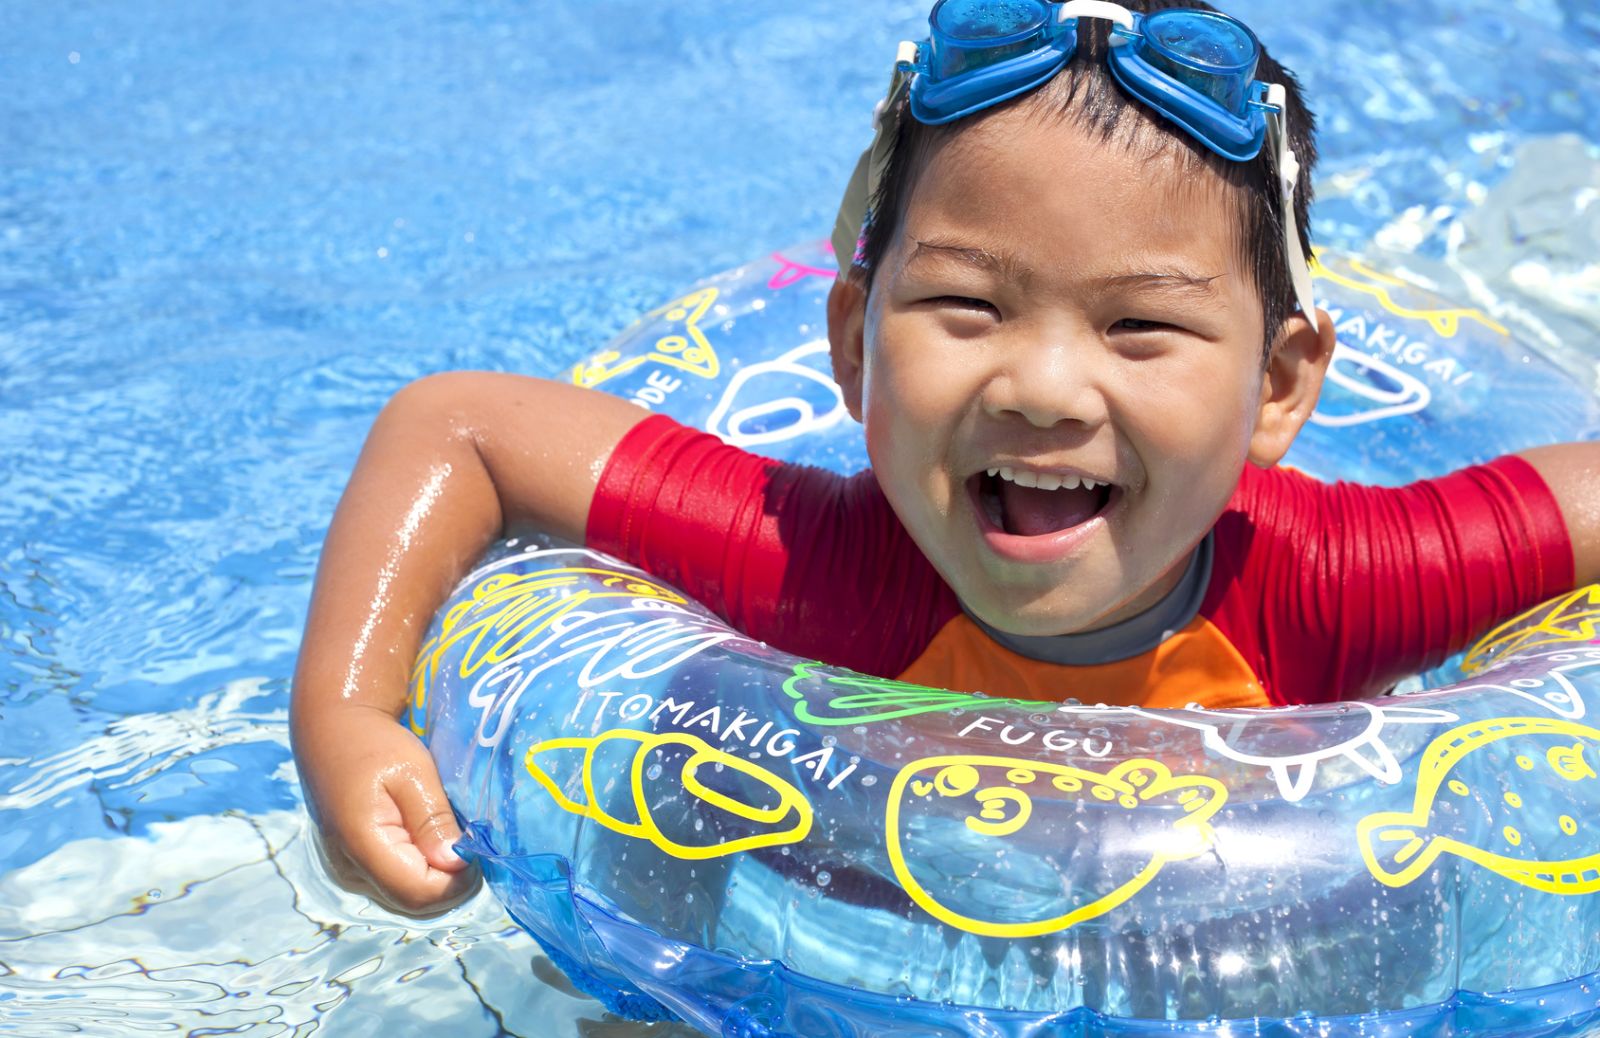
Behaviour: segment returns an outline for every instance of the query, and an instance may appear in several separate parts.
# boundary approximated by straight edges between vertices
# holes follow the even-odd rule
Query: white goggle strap
[[[917,45],[909,40],[899,44],[895,69],[886,97],[875,106],[873,118],[874,137],[862,153],[849,181],[836,218],[832,242],[841,274],[849,273],[864,231],[868,211],[882,181],[896,136],[896,122],[893,115],[902,93],[907,89],[917,56]]]
[[[1301,246],[1295,207],[1295,191],[1301,171],[1298,158],[1290,146],[1287,129],[1286,90],[1281,84],[1269,84],[1266,102],[1271,108],[1267,113],[1268,145],[1272,153],[1279,191],[1286,261],[1297,303],[1314,330],[1318,330],[1318,321],[1310,270]]]

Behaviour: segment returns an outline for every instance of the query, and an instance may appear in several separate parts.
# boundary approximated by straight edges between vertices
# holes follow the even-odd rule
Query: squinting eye
[[[979,298],[955,296],[951,295],[931,298],[927,302],[935,306],[974,310],[993,311],[997,309],[993,304]]]
[[[1113,328],[1128,331],[1146,331],[1162,329],[1170,326],[1158,321],[1152,321],[1134,318],[1125,318],[1118,321]]]

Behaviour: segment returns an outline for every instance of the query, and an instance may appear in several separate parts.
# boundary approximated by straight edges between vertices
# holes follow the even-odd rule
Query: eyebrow
[[[1034,270],[1013,257],[980,247],[964,245],[954,241],[941,239],[928,240],[914,239],[915,248],[907,264],[915,263],[926,257],[935,261],[946,258],[984,270],[1011,281],[1025,285],[1034,278]],[[1205,276],[1178,269],[1154,271],[1137,271],[1095,279],[1091,284],[1101,291],[1156,289],[1210,298],[1215,294],[1214,282],[1227,275],[1221,274]]]
[[[1210,298],[1215,295],[1214,283],[1227,275],[1223,274],[1203,276],[1179,270],[1154,272],[1134,272],[1106,277],[1096,281],[1096,286],[1106,290],[1135,290],[1151,288]]]
[[[992,273],[1007,280],[1027,285],[1034,277],[1033,270],[1014,258],[979,247],[963,245],[952,241],[935,239],[931,241],[913,239],[916,248],[906,264],[916,263],[925,256],[932,258],[948,258]]]

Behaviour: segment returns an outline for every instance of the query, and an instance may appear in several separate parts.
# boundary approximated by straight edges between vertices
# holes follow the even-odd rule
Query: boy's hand
[[[330,869],[344,887],[371,895],[393,909],[415,915],[433,914],[453,907],[475,892],[480,874],[450,848],[460,834],[432,758],[417,736],[384,712],[360,705],[330,709],[298,726],[295,739],[297,758],[309,806],[320,828]]]

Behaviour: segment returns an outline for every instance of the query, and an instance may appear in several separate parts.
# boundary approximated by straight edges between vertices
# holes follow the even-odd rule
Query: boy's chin
[[[961,599],[965,608],[990,628],[1011,635],[1023,637],[1045,637],[1086,633],[1109,625],[1116,621],[1105,619],[1118,610],[1116,601],[1066,601],[996,595],[990,594]]]

